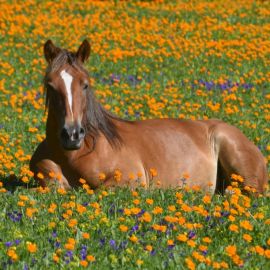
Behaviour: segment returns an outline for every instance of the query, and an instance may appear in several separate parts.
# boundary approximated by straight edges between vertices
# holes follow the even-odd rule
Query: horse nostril
[[[84,128],[81,127],[80,130],[80,136],[84,136],[85,135],[85,131]]]
[[[61,132],[61,138],[65,140],[68,140],[69,138],[69,134],[67,129],[65,128],[63,128]]]

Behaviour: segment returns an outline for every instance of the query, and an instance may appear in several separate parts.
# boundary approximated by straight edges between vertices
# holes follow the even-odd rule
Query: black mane
[[[87,100],[87,107],[83,119],[82,124],[85,129],[86,133],[85,139],[87,144],[87,140],[90,135],[93,139],[100,135],[100,131],[102,133],[113,147],[119,147],[122,143],[122,139],[118,132],[116,127],[112,120],[116,120],[128,122],[128,121],[120,118],[112,114],[104,109],[100,103],[96,100],[92,89],[89,89],[86,96]],[[49,65],[46,70],[44,82],[46,97],[46,110],[49,106],[48,83],[48,73],[59,70],[63,65],[68,64],[74,68],[84,72],[88,77],[89,75],[82,65],[77,59],[75,54],[66,50],[62,50],[53,61]]]

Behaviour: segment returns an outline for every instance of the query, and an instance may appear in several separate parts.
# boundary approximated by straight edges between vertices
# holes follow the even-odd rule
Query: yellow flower
[[[55,228],[56,224],[55,222],[50,222],[48,226],[50,227],[48,228]]]

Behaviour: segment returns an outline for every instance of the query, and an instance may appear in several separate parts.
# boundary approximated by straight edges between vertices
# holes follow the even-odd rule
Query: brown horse
[[[30,168],[42,186],[46,186],[51,178],[57,178],[61,187],[67,189],[71,187],[80,185],[79,178],[85,179],[89,186],[94,189],[102,184],[106,186],[125,185],[135,186],[138,181],[130,180],[139,177],[142,184],[149,188],[152,181],[159,180],[161,187],[175,187],[182,184],[180,180],[185,173],[189,175],[186,184],[190,186],[196,185],[208,191],[210,185],[213,191],[222,191],[230,182],[231,173],[240,174],[244,180],[244,184],[253,187],[259,192],[263,192],[267,182],[267,170],[263,156],[256,146],[243,135],[240,130],[219,120],[197,121],[170,119],[159,119],[139,121],[126,121],[115,116],[106,111],[95,99],[89,83],[89,76],[83,65],[90,55],[90,46],[86,39],[75,53],[60,49],[49,40],[44,44],[44,52],[48,65],[44,82],[46,93],[46,105],[48,109],[48,117],[46,127],[46,138],[37,148],[30,162]],[[157,171],[157,177],[152,177]]]

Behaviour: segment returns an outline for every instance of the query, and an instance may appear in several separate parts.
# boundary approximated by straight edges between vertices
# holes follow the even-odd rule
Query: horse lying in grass
[[[217,120],[196,121],[172,119],[158,119],[139,121],[126,121],[108,112],[96,100],[90,86],[89,76],[83,65],[90,55],[90,44],[85,40],[80,46],[76,53],[56,47],[49,39],[44,46],[44,53],[48,64],[44,82],[46,93],[46,106],[48,110],[48,117],[46,127],[46,138],[37,148],[30,162],[30,168],[34,173],[41,186],[45,187],[51,179],[56,177],[60,187],[67,189],[80,185],[79,179],[83,178],[92,189],[98,188],[101,184],[109,187],[117,185],[136,185],[136,181],[129,181],[138,175],[143,186],[150,187],[154,172],[153,167],[158,173],[157,178],[163,188],[179,186],[182,174],[189,173],[189,178],[185,183],[190,186],[199,186],[205,190],[221,192],[230,184],[230,176],[234,173],[242,176],[246,185],[254,188],[262,194],[267,183],[267,171],[264,157],[255,145],[244,136],[238,128]]]

